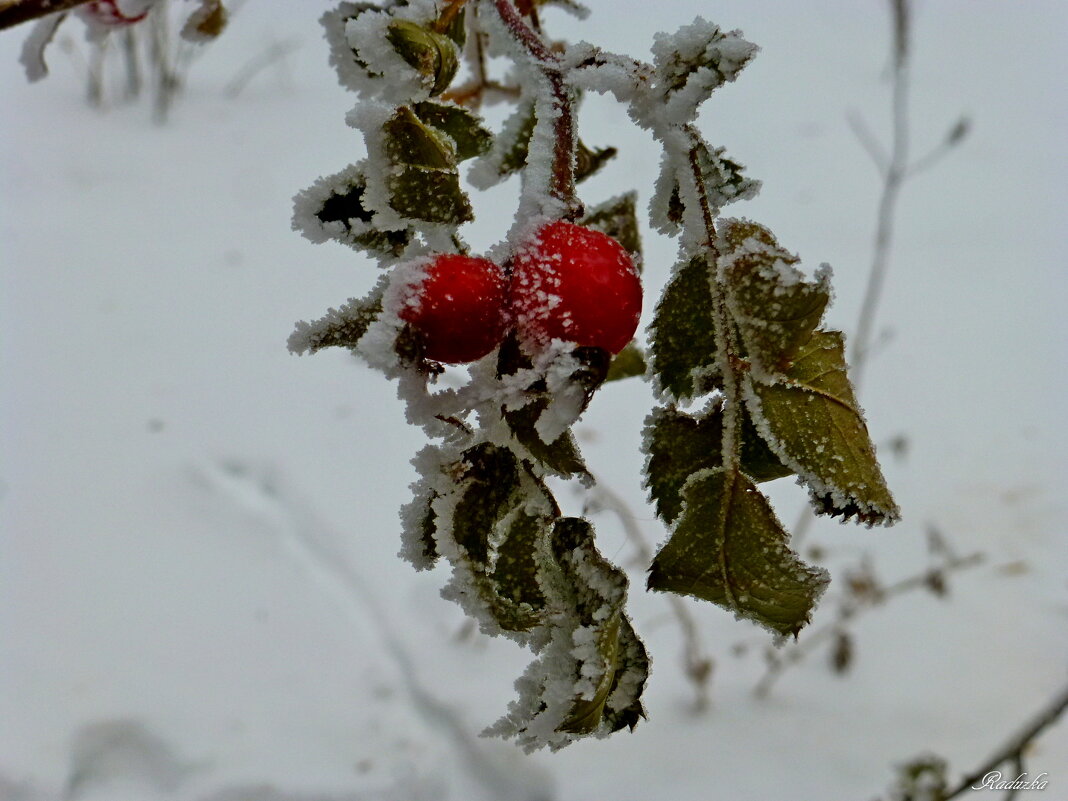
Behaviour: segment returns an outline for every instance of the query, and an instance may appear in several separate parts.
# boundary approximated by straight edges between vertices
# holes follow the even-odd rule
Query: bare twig
[[[908,0],[890,0],[894,27],[892,63],[892,134],[889,158],[885,166],[883,187],[878,209],[873,259],[858,321],[854,342],[851,374],[854,387],[859,391],[867,364],[874,323],[887,271],[895,221],[896,202],[908,171],[909,131],[908,113],[909,21]]]
[[[841,604],[833,621],[807,634],[792,645],[786,647],[769,661],[766,671],[754,688],[754,694],[760,697],[766,696],[776,681],[788,667],[801,661],[824,642],[845,630],[845,624],[864,612],[880,607],[892,598],[922,589],[941,595],[945,593],[945,577],[950,573],[974,567],[984,561],[983,553],[974,553],[960,558],[946,551],[938,564],[884,587],[879,585],[872,576],[870,567],[863,566],[855,581],[849,585],[848,594]]]
[[[972,789],[986,776],[1004,764],[1012,764],[1017,776],[1025,773],[1025,755],[1028,748],[1045,730],[1057,722],[1068,707],[1068,685],[1055,694],[1041,711],[1018,732],[1007,740],[993,755],[980,766],[965,776],[953,790],[945,797],[946,801],[955,798]],[[1009,797],[1013,798],[1016,794],[1015,788]]]
[[[290,39],[279,42],[275,42],[248,61],[228,83],[224,89],[224,94],[230,98],[236,98],[252,80],[258,74],[271,65],[279,62],[299,47],[299,41],[295,39]]]

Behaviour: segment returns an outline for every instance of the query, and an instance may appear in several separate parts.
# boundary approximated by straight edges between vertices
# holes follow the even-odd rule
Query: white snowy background
[[[633,617],[656,662],[646,695],[649,718],[634,731],[533,756],[476,734],[503,712],[529,653],[467,631],[460,609],[437,596],[444,572],[416,573],[397,558],[399,518],[421,436],[407,427],[393,385],[340,351],[296,359],[284,347],[292,325],[364,292],[378,275],[370,261],[336,244],[313,246],[289,229],[292,194],[362,156],[362,137],[343,123],[354,97],[337,86],[316,19],[329,3],[256,0],[240,6],[227,33],[200,54],[167,125],[153,125],[148,103],[91,111],[84,102],[84,63],[54,45],[49,79],[28,86],[16,59],[27,28],[0,32],[0,799],[260,801],[685,801],[874,798],[890,783],[893,765],[926,750],[947,756],[956,772],[972,769],[1067,680],[1068,612],[1065,239],[1068,5],[1058,1],[928,0],[916,3],[912,111],[914,153],[933,147],[962,113],[975,122],[967,141],[905,187],[890,274],[877,328],[889,331],[862,389],[875,441],[908,438],[905,459],[883,447],[883,464],[906,519],[889,531],[819,523],[807,539],[824,547],[833,576],[865,551],[888,582],[926,567],[925,528],[937,527],[961,553],[983,552],[984,564],[951,577],[949,598],[908,595],[856,621],[854,670],[834,677],[823,650],[786,672],[767,699],[754,698],[766,634],[711,606],[692,606],[715,664],[709,711],[695,716],[679,656],[682,643],[665,597],[644,594],[641,568],[611,515],[596,515],[603,553],[631,569]],[[888,16],[883,3],[831,0],[810,3],[593,0],[588,23],[550,10],[545,22],[556,34],[644,57],[656,30],[673,30],[699,13],[763,46],[756,61],[706,105],[701,129],[765,183],[759,198],[727,210],[768,224],[808,265],[833,264],[837,297],[830,324],[853,330],[870,258],[879,177],[845,121],[851,109],[883,137],[888,130]],[[629,503],[650,544],[664,539],[640,486],[639,428],[652,402],[648,385],[636,379],[603,389],[579,425],[590,468]],[[590,203],[636,186],[647,200],[659,154],[610,101],[588,98],[580,130],[590,145],[617,145],[621,155],[581,190]],[[1050,773],[1046,799],[1068,799],[1068,724],[1061,723],[1029,754],[1029,768]],[[516,182],[482,195],[468,241],[487,249],[507,232]],[[674,242],[646,235],[646,323],[673,260]],[[278,42],[293,48],[232,99],[224,89],[250,61]],[[782,520],[793,525],[805,493],[783,480],[771,488]],[[63,29],[86,53],[76,21]],[[741,658],[731,653],[737,642],[758,646]],[[829,595],[813,626],[834,614]]]

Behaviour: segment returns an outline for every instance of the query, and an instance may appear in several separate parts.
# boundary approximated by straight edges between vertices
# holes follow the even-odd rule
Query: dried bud
[[[431,95],[438,95],[449,86],[458,69],[458,58],[456,45],[447,35],[435,33],[409,20],[398,19],[390,23],[387,36],[397,53],[410,65],[424,77],[424,82],[432,83]]]

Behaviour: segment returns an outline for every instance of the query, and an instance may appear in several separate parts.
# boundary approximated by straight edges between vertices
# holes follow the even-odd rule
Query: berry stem
[[[548,188],[549,194],[561,202],[565,209],[564,219],[577,220],[585,209],[576,195],[574,173],[576,142],[574,115],[574,98],[568,87],[558,58],[538,35],[524,20],[515,6],[508,0],[493,0],[494,6],[502,21],[517,42],[523,46],[549,83],[557,113],[553,121],[553,129],[555,144],[551,174]]]

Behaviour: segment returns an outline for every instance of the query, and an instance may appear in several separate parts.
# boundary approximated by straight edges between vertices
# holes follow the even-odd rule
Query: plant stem
[[[516,41],[524,47],[550,85],[556,114],[553,120],[554,148],[551,174],[548,190],[550,195],[563,203],[565,210],[565,218],[576,219],[583,214],[583,205],[576,195],[574,172],[576,138],[574,116],[574,97],[567,85],[558,58],[538,35],[529,27],[510,0],[493,0],[496,11]]]
[[[853,348],[852,381],[858,394],[870,354],[874,323],[887,271],[895,221],[895,210],[901,187],[907,175],[909,139],[908,102],[909,21],[908,0],[890,0],[894,24],[892,111],[892,138],[889,159],[886,165],[883,188],[878,208],[873,260],[859,316]]]

